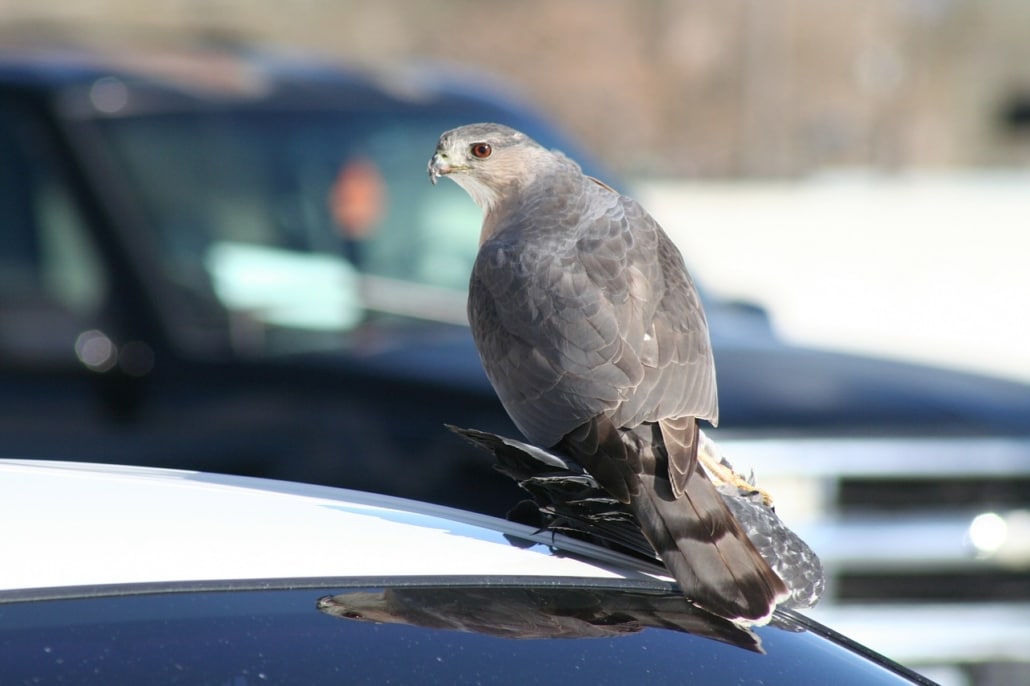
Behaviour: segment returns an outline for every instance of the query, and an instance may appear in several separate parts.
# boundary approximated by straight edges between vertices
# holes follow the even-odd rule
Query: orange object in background
[[[352,240],[362,240],[369,237],[382,217],[386,201],[386,189],[384,180],[376,165],[369,160],[359,158],[348,161],[341,169],[331,187],[329,201],[330,210],[334,219],[345,237]]]

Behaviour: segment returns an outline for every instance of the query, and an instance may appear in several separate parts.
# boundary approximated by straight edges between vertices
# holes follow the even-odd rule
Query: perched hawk
[[[577,163],[510,128],[495,124],[472,124],[443,133],[428,167],[431,181],[446,175],[464,188],[484,212],[480,246],[470,281],[468,311],[472,332],[485,370],[509,416],[532,444],[559,450],[577,460],[614,498],[629,505],[645,535],[690,600],[715,614],[739,622],[765,622],[788,589],[754,548],[697,461],[698,419],[718,421],[714,365],[704,311],[679,252],[654,219],[636,202],[583,173]]]

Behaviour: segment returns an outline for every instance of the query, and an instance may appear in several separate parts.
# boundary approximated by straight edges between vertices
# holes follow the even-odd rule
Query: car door
[[[152,358],[146,345],[136,340],[120,350],[124,316],[100,251],[81,208],[44,115],[32,98],[0,91],[0,331],[0,451],[8,455],[58,457],[107,443],[131,414]]]

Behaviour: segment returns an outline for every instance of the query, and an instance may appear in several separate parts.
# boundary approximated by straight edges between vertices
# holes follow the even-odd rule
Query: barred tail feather
[[[644,460],[644,471],[640,476],[643,483],[640,493],[632,498],[630,506],[640,523],[643,532],[679,584],[685,596],[708,611],[734,621],[762,624],[768,620],[777,604],[789,595],[786,586],[759,554],[735,520],[715,488],[699,466],[686,482],[682,498],[674,497],[669,481],[647,467],[656,465],[653,460]]]
[[[666,518],[699,516],[692,501],[701,500],[702,494],[674,506],[658,497],[661,489],[655,484],[655,502],[631,508],[628,487],[625,501],[621,501],[603,488],[595,477],[586,473],[582,464],[567,455],[544,450],[520,441],[470,429],[449,428],[495,455],[497,469],[514,480],[533,497],[534,503],[530,508],[526,500],[508,515],[519,522],[560,532],[650,560],[658,557],[650,540],[669,542],[664,555],[669,560],[684,558],[659,511],[674,508]],[[715,489],[761,557],[787,586],[792,594],[779,605],[791,608],[812,607],[824,590],[823,570],[817,554],[780,520],[760,494],[724,488]],[[725,461],[715,443],[701,434],[702,442],[709,453]],[[644,537],[638,512],[650,518],[648,539]],[[636,479],[641,487],[633,490],[638,502],[644,491],[643,479]],[[644,446],[655,437],[633,432]],[[634,475],[643,471],[643,463],[639,460],[631,467]],[[723,612],[737,616],[730,603],[724,603]],[[685,579],[689,574],[675,563],[678,567],[677,577]],[[697,596],[705,591],[696,584],[690,594]],[[662,427],[661,438],[667,439],[670,427]],[[675,453],[682,442],[675,440],[671,449]],[[695,488],[704,488],[699,474]],[[675,475],[669,475],[675,493]],[[636,454],[650,450],[643,446]],[[685,590],[691,584],[681,580]],[[666,452],[671,447],[666,439]]]
[[[697,432],[695,420],[642,425],[632,429],[618,429],[603,415],[567,435],[561,444],[612,496],[629,505],[640,525],[643,534],[680,585],[683,592],[692,602],[722,617],[739,622],[766,623],[778,603],[790,596],[787,588],[754,547],[696,460]]]

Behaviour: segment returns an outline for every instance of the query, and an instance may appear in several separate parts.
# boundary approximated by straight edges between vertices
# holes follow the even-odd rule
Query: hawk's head
[[[476,203],[487,212],[504,194],[515,187],[526,183],[533,178],[551,153],[524,134],[501,124],[481,123],[459,127],[443,133],[428,166],[429,177],[434,184],[442,176],[448,176],[465,189]]]

